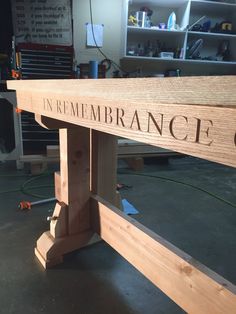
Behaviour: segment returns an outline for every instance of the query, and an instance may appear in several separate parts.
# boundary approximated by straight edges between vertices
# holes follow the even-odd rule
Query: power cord
[[[111,65],[118,69],[127,76],[131,73],[135,73],[138,71],[130,72],[126,71],[121,68],[115,61],[109,58],[108,57],[101,49],[98,45],[95,37],[93,23],[93,17],[92,4],[92,0],[89,0],[90,11],[90,15],[91,27],[93,39],[96,47],[101,54],[105,59],[101,61],[101,64],[103,64],[107,63],[108,65],[108,67],[106,67],[106,73],[109,69],[110,71]]]
[[[152,175],[144,173],[134,173],[126,171],[118,171],[118,175],[123,175],[140,176],[153,178],[157,179],[171,182],[177,184],[183,185],[193,189],[197,190],[206,194],[230,206],[234,208],[236,208],[236,204],[233,203],[217,195],[198,186],[193,185],[193,184],[178,180],[167,177]],[[54,173],[46,173],[41,175],[32,177],[24,182],[21,186],[20,188],[9,190],[4,191],[0,191],[0,195],[2,194],[16,192],[21,192],[24,194],[38,198],[43,199],[47,198],[48,196],[36,194],[31,192],[30,191],[34,189],[54,187],[54,185],[42,185],[32,186],[28,187],[29,184],[32,184],[32,182],[46,176],[52,175]],[[13,177],[15,176],[13,175],[1,175],[0,177]],[[28,175],[16,175],[15,177],[23,177]]]
[[[181,181],[166,177],[161,176],[151,175],[143,173],[134,173],[123,171],[119,171],[118,174],[122,175],[126,175],[141,176],[153,178],[168,181],[174,183],[183,185],[191,188],[202,192],[230,206],[234,208],[236,208],[236,204],[233,203],[213,193],[202,188],[186,182]]]
[[[39,179],[53,174],[54,173],[49,172],[47,173],[45,173],[38,176],[24,175],[1,175],[0,177],[25,177],[29,176],[31,178],[27,180],[18,188],[9,190],[1,191],[0,190],[0,195],[9,193],[20,192],[26,195],[35,197],[40,199],[44,199],[48,197],[44,195],[33,193],[30,191],[34,189],[54,187],[54,185],[53,184],[49,185],[45,185],[29,186],[34,181]]]

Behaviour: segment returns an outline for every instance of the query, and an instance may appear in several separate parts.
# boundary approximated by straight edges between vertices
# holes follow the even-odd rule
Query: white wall
[[[124,0],[92,0],[93,24],[104,24],[104,33],[102,50],[108,58],[113,60],[118,64],[123,52],[123,40],[124,34],[123,30],[124,24],[124,11],[123,4]],[[102,61],[104,58],[96,48],[90,48],[86,47],[86,23],[91,23],[90,17],[89,0],[73,0],[73,18],[74,40],[75,56],[77,63],[87,63],[92,60]]]

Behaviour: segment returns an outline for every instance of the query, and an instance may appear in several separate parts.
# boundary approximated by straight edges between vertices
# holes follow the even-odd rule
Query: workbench
[[[42,234],[36,243],[35,253],[45,269],[63,261],[63,255],[86,245],[95,232],[133,265],[153,283],[187,312],[192,313],[236,313],[236,287],[232,284],[132,218],[126,215],[117,208],[116,175],[116,153],[117,143],[116,136],[134,140],[223,164],[232,167],[236,167],[236,76],[226,77],[191,77],[158,79],[154,78],[88,80],[58,80],[8,81],[8,88],[16,90],[18,108],[35,113],[35,119],[44,127],[50,129],[59,129],[60,139],[60,173],[55,173],[55,193],[58,201],[50,221],[50,230]]]

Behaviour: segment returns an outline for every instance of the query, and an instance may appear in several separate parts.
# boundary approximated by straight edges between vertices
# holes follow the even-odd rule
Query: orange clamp
[[[18,208],[20,210],[30,210],[31,208],[31,203],[27,201],[23,201],[19,203]]]
[[[16,106],[15,111],[17,114],[23,113],[22,112],[23,110],[17,107]]]

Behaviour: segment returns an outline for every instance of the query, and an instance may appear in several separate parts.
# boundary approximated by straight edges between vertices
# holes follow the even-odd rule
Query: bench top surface
[[[160,147],[236,167],[236,76],[215,76],[209,77],[154,78],[79,80],[31,80],[7,81],[8,88],[16,90],[18,107],[24,110],[53,119],[89,128]]]
[[[43,91],[49,93],[53,92],[66,95],[72,95],[92,97],[110,100],[129,101],[133,103],[155,103],[160,104],[164,103],[179,104],[214,105],[213,106],[236,107],[236,76],[216,76],[206,77],[196,77],[162,78],[145,78],[115,79],[83,80],[31,80],[7,81],[8,88],[16,90],[33,91]]]

